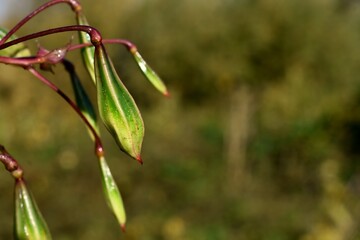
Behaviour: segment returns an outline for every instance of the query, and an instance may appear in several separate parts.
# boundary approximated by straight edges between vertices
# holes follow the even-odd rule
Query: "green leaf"
[[[95,49],[93,46],[89,46],[81,49],[81,54],[83,62],[90,76],[94,83],[95,85],[96,83],[95,71],[94,66],[94,55]],[[79,32],[79,42],[82,43],[89,43],[91,42],[90,37],[87,33],[80,31]],[[77,23],[80,25],[84,25],[88,26],[89,24],[86,18],[81,12],[77,13]]]
[[[112,175],[109,167],[104,157],[101,157],[99,160],[102,176],[102,180],[103,190],[109,207],[112,211],[117,219],[122,229],[125,230],[126,216],[126,215],[122,198],[120,192],[114,179]]]
[[[19,43],[17,44],[4,49],[0,50],[0,56],[9,57],[24,57],[32,55],[30,51],[24,43]],[[8,31],[2,28],[0,28],[0,39],[1,39],[6,35]],[[13,35],[6,41],[8,42],[16,39],[17,37],[14,35]]]
[[[134,100],[118,76],[114,67],[103,45],[96,46],[95,57],[95,69],[97,84],[98,105],[100,116],[108,130],[115,139],[119,147],[126,153],[137,160],[142,163],[140,155],[142,143],[144,135],[144,124],[139,110]]]
[[[31,193],[27,188],[23,179],[15,179],[15,223],[14,225],[15,239],[22,240],[47,240],[52,239],[46,223],[43,218]]]
[[[135,60],[142,72],[145,76],[156,89],[166,96],[169,96],[169,93],[166,86],[161,79],[156,73],[147,63],[140,54],[137,50],[136,48],[131,48],[130,51],[132,54]]]

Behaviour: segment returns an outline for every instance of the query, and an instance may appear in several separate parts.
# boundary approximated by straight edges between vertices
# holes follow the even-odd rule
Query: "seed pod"
[[[94,66],[94,56],[95,48],[91,46],[90,47],[86,47],[81,49],[81,54],[83,61],[84,65],[86,68],[94,83],[95,84],[96,84],[96,80]],[[81,12],[77,12],[77,23],[80,25],[89,25],[89,24],[85,16]],[[80,31],[79,32],[79,42],[82,43],[90,43],[90,37],[87,33]]]
[[[19,43],[17,44],[4,49],[0,50],[0,56],[9,57],[24,57],[32,55],[30,51],[24,43]],[[0,28],[0,39],[1,39],[6,35],[8,31],[2,28]],[[13,35],[6,41],[8,42],[16,39],[17,37],[14,35]]]
[[[136,48],[137,47],[133,47],[129,49],[140,69],[144,75],[156,89],[166,96],[169,96],[169,93],[166,87],[166,86],[161,79],[156,73],[147,63],[140,54]]]
[[[103,45],[97,46],[95,52],[95,67],[98,102],[100,116],[105,125],[116,141],[119,147],[126,153],[137,160],[142,163],[140,155],[142,143],[144,135],[144,124],[139,110],[134,100],[120,79]]]
[[[112,175],[109,167],[104,157],[101,157],[99,160],[100,167],[102,175],[102,180],[103,190],[109,207],[112,211],[117,219],[123,231],[125,230],[126,215],[121,195],[116,183]]]
[[[51,236],[46,223],[43,218],[31,193],[27,188],[23,179],[21,178],[15,180],[15,214],[14,229],[15,239],[22,240],[50,240]]]
[[[67,60],[63,60],[63,64],[66,70],[69,74],[71,79],[72,86],[75,96],[75,100],[77,105],[80,109],[83,114],[88,121],[95,130],[98,135],[100,134],[100,133],[94,108],[76,72],[74,66],[71,62]],[[90,136],[94,141],[94,137],[90,130],[89,132]]]

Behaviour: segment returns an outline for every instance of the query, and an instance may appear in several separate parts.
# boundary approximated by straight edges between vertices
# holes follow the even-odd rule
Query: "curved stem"
[[[80,25],[69,25],[71,26],[66,26],[62,27],[54,28],[38,32],[27,35],[5,43],[1,45],[0,46],[0,50],[4,49],[13,45],[15,45],[21,42],[27,41],[33,39],[49,35],[63,32],[82,31],[87,33],[90,37],[91,41],[94,46],[96,46],[100,45],[102,41],[102,37],[99,31],[95,28],[90,26]]]
[[[74,12],[78,12],[81,11],[81,6],[79,2],[75,0],[54,0],[44,4],[29,14],[24,18],[14,27],[0,40],[0,45],[4,44],[8,39],[26,23],[35,16],[46,9],[54,5],[61,3],[68,3],[71,7]]]
[[[15,179],[21,179],[23,176],[23,171],[16,160],[8,153],[3,145],[0,145],[0,162],[2,162],[7,170],[12,174]]]
[[[135,44],[127,40],[123,39],[103,39],[102,42],[104,44],[120,44],[124,46],[130,51],[137,48]],[[68,50],[69,51],[71,51],[79,49],[86,47],[92,46],[93,44],[89,42],[89,43],[76,44],[69,47]]]
[[[20,66],[29,66],[33,64],[37,64],[42,63],[46,61],[44,57],[32,57],[20,58],[16,58],[0,56],[0,63],[15,65]]]
[[[13,65],[22,66],[24,67],[29,66],[33,64],[39,64],[44,62],[47,60],[43,57],[38,57],[34,56],[23,58],[16,58],[10,57],[0,56],[0,63],[10,64]],[[136,45],[133,43],[127,40],[123,39],[103,39],[102,42],[104,44],[120,44],[126,47],[128,51],[133,51],[137,49]],[[89,42],[89,43],[76,44],[72,45],[67,48],[67,52],[72,51],[86,47],[93,46],[93,44]]]
[[[93,135],[95,140],[95,153],[98,157],[102,157],[104,154],[103,148],[100,137],[99,136],[96,132],[96,131],[89,122],[75,103],[60,89],[54,84],[47,79],[36,70],[32,67],[25,68],[46,85],[49,87],[63,98],[73,109],[80,117],[89,129]]]

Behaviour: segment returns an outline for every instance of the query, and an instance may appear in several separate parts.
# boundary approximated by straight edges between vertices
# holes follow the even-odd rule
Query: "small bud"
[[[52,64],[56,64],[62,61],[64,58],[67,52],[67,47],[63,47],[65,48],[61,48],[50,51],[49,53],[44,56],[46,64],[47,63]]]
[[[95,54],[95,66],[99,113],[102,120],[109,131],[115,139],[119,147],[126,153],[137,160],[142,163],[140,155],[142,143],[144,135],[144,124],[139,110],[134,100],[118,76],[112,63],[103,45],[99,45],[96,49]]]
[[[94,83],[95,85],[96,83],[95,71],[94,66],[94,56],[95,48],[91,46],[90,47],[86,47],[81,49],[81,55],[85,66]],[[89,43],[91,42],[90,37],[87,33],[80,31],[79,32],[79,42],[82,43]],[[89,24],[85,16],[81,12],[77,12],[77,23],[80,25],[89,25]]]
[[[15,214],[14,229],[15,239],[24,240],[47,240],[52,239],[46,223],[43,218],[31,193],[27,188],[23,179],[21,178],[15,180]]]
[[[114,214],[123,230],[125,229],[126,217],[126,215],[124,207],[122,198],[120,192],[112,175],[109,167],[104,157],[101,157],[99,160],[102,176],[102,180],[103,190],[109,207]]]
[[[166,87],[166,86],[161,79],[156,73],[146,62],[140,54],[136,48],[137,47],[133,47],[129,49],[131,50],[130,51],[133,56],[135,60],[142,72],[145,76],[156,89],[166,96],[169,96],[169,93]]]
[[[69,45],[68,46],[61,48],[55,49],[51,51],[48,50],[42,47],[39,47],[37,54],[38,57],[42,57],[43,61],[40,65],[40,69],[45,71],[49,71],[53,73],[52,67],[56,64],[63,61],[66,55]]]

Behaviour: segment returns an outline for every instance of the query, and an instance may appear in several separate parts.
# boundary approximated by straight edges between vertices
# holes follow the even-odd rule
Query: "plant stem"
[[[3,145],[0,145],[0,160],[4,165],[6,169],[7,170],[11,173],[15,179],[22,179],[23,175],[23,171],[16,160],[8,153]]]
[[[35,57],[17,58],[0,56],[0,63],[11,64],[11,65],[24,66],[22,67],[33,65],[31,64],[36,64],[43,63],[47,60],[43,57]]]
[[[103,39],[102,42],[104,44],[120,44],[124,46],[130,51],[137,48],[135,44],[127,40],[123,39]],[[79,49],[86,47],[92,46],[93,44],[89,42],[90,43],[75,44],[69,47],[68,50],[69,51],[71,51]]]
[[[42,56],[39,57],[35,56],[31,56],[24,58],[16,58],[10,57],[0,56],[0,63],[2,63],[21,66],[25,67],[34,64],[38,64],[46,62],[46,59]],[[129,41],[124,39],[103,39],[102,42],[104,44],[120,44],[126,47],[128,51],[133,51],[137,49],[136,45]],[[67,48],[67,52],[73,51],[79,49],[86,47],[93,46],[93,44],[89,42],[89,43],[76,44],[72,45]],[[16,44],[18,43],[14,43],[14,45]],[[1,45],[0,50],[2,47]]]
[[[26,69],[46,85],[49,87],[64,99],[73,109],[80,117],[89,129],[91,133],[92,133],[94,137],[95,147],[95,153],[97,157],[102,157],[104,154],[103,146],[100,138],[96,131],[89,122],[83,114],[77,105],[60,89],[54,84],[47,79],[42,75],[37,70],[32,67],[27,67]]]
[[[53,0],[51,1],[46,3],[41,6],[29,14],[24,18],[14,27],[0,40],[0,45],[4,44],[8,39],[26,23],[35,16],[46,9],[54,5],[61,3],[68,3],[71,7],[74,12],[80,12],[81,10],[81,6],[79,2],[75,0]]]
[[[99,31],[93,27],[89,26],[81,25],[71,25],[69,26],[54,28],[34,33],[18,38],[9,42],[3,43],[5,44],[0,45],[0,50],[4,49],[11,46],[22,42],[41,37],[53,34],[65,32],[78,31],[82,31],[87,33],[90,37],[91,41],[94,46],[99,46],[102,42],[102,37]]]

